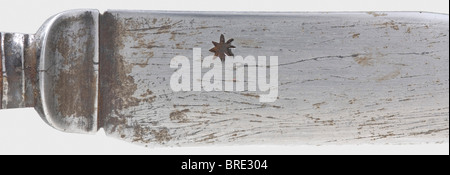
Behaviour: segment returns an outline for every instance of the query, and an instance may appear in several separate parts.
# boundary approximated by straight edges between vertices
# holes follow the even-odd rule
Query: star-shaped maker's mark
[[[223,34],[221,34],[220,38],[220,42],[218,43],[214,41],[211,42],[216,46],[208,51],[213,52],[216,54],[213,56],[218,56],[221,60],[223,63],[225,60],[225,54],[228,56],[233,56],[235,55],[231,52],[231,48],[235,48],[235,46],[231,45],[231,42],[235,39],[229,39],[229,40],[225,42],[225,39]]]

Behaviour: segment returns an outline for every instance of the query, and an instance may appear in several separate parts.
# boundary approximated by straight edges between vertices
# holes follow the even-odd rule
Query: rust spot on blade
[[[257,98],[261,97],[257,94],[246,93],[242,93],[241,95],[249,97],[253,97]]]
[[[180,111],[178,110],[177,110],[173,112],[170,113],[170,120],[175,120],[181,123],[186,122],[188,121],[187,116],[188,115],[184,114],[191,111],[189,109],[185,109]]]
[[[335,121],[333,120],[321,120],[320,118],[316,117],[315,117],[311,114],[305,114],[307,115],[303,115],[307,118],[311,120],[313,120],[314,123],[323,124],[321,125],[328,126],[333,126],[335,125]]]
[[[144,94],[141,94],[141,97],[146,97],[153,94],[154,93],[150,90],[148,88]]]
[[[127,122],[127,118],[132,118],[132,115],[123,111],[125,110],[139,105],[142,103],[151,103],[157,98],[149,88],[146,92],[135,97],[135,93],[138,89],[137,85],[133,76],[130,75],[135,64],[127,62],[125,58],[120,54],[120,50],[124,49],[124,38],[132,35],[134,31],[126,29],[120,18],[109,12],[105,12],[100,18],[100,51],[99,64],[101,65],[99,69],[99,76],[102,77],[99,81],[99,109],[98,128],[104,127],[107,132],[116,132],[123,134],[123,128],[135,128],[132,124]],[[138,41],[138,48],[144,47],[149,49],[153,47],[152,43],[145,43]],[[142,64],[137,65],[141,67],[144,67],[148,65],[148,60]],[[153,52],[149,52],[148,54],[153,56]]]
[[[317,103],[313,104],[313,107],[316,109],[320,109],[321,106],[327,104],[326,102],[320,102],[322,103]]]
[[[148,127],[140,127],[139,125],[135,125],[133,128],[134,133],[133,136],[132,142],[133,142],[149,143],[150,141],[150,140],[145,138],[150,132],[150,128]],[[125,138],[126,137],[125,135],[121,135],[121,138]]]
[[[171,38],[170,36],[169,40],[175,41],[176,36],[176,32],[172,31],[171,34]]]
[[[178,49],[185,49],[183,46],[185,45],[185,41],[180,42],[182,43],[176,43],[175,45],[177,50]]]
[[[217,136],[215,136],[215,133],[210,133],[212,134],[209,134],[205,136],[202,137],[204,138],[195,142],[201,143],[199,142],[209,142],[213,143],[212,140],[217,138]]]
[[[156,141],[162,144],[163,144],[171,140],[172,138],[170,134],[169,133],[169,129],[168,129],[164,127],[165,128],[162,128],[158,130],[152,130],[151,132],[154,137]]]
[[[136,64],[134,65],[137,65],[142,68],[146,68],[144,67],[148,66],[148,64],[150,60],[151,57],[147,57],[146,61],[142,63]]]
[[[380,24],[376,24],[379,25],[380,25],[384,27],[385,28],[391,28],[395,30],[399,30],[399,26],[392,20],[391,21]]]
[[[372,62],[373,58],[368,56],[356,56],[358,57],[354,57],[354,61],[360,65],[363,66],[372,66],[373,64]]]
[[[147,143],[149,143],[153,141],[163,144],[171,140],[173,138],[172,137],[169,132],[169,128],[163,127],[159,129],[150,129],[152,128],[146,126],[142,127],[138,124],[136,124],[133,128],[133,135],[132,142]],[[120,135],[121,138],[125,138],[127,136],[122,134],[123,135]]]
[[[411,27],[408,27],[406,33],[410,34],[411,32]]]
[[[137,41],[137,45],[135,46],[129,47],[132,48],[136,49],[143,48],[149,49],[156,48],[164,48],[164,46],[159,45],[155,45],[155,41],[152,41],[148,42],[144,39],[138,39]]]
[[[428,135],[444,131],[448,131],[449,130],[448,126],[447,128],[433,129],[427,131],[419,132],[415,132],[408,134],[413,136],[422,135]]]
[[[152,34],[156,34],[169,33],[171,28],[175,26],[176,26],[182,22],[183,22],[182,20],[172,23],[172,20],[163,18],[163,19],[158,20],[164,25],[158,26],[154,26],[142,28],[138,28],[141,27],[140,23],[132,23],[136,21],[129,21],[128,25],[132,26],[133,29],[129,29],[125,31],[143,31],[158,30]],[[152,24],[156,23],[157,19],[153,19]],[[111,13],[106,12],[103,16],[107,16],[105,14],[108,13],[108,15]]]
[[[238,43],[242,46],[240,47],[247,48],[261,48],[261,46],[260,45],[264,42],[260,41],[256,41],[251,39],[240,39],[236,42],[240,42]]]
[[[400,75],[401,71],[400,73],[400,70],[396,70],[392,72],[391,72],[386,75],[380,77],[375,81],[379,82],[387,80],[393,79]]]
[[[106,11],[100,18],[100,51],[99,64],[101,65],[99,68],[99,76],[102,77],[99,82],[99,109],[98,128],[103,127],[108,123],[117,127],[117,125],[123,123],[116,123],[112,121],[124,121],[124,116],[120,112],[121,110],[130,106],[138,105],[138,99],[133,97],[132,96],[137,89],[137,86],[134,81],[134,77],[127,75],[131,72],[132,66],[125,64],[124,59],[118,51],[124,47],[122,40],[125,34],[123,26],[119,23],[114,15]],[[112,115],[118,117],[122,116],[122,119],[113,119]]]
[[[387,14],[385,13],[380,13],[372,12],[368,12],[366,13],[375,17],[383,16],[387,16]]]

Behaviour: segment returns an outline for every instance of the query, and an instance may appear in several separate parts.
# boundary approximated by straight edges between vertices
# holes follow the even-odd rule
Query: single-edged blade
[[[286,13],[198,12],[126,11],[108,11],[99,16],[99,71],[98,128],[103,127],[108,135],[132,142],[145,145],[263,144],[339,144],[448,142],[449,128],[449,77],[449,30],[448,15],[415,12],[355,13]],[[214,77],[214,82],[221,82],[221,88],[209,92],[202,83],[207,84],[213,69],[198,66],[209,66],[206,56],[217,55],[211,62],[221,63],[222,58],[226,61],[231,54],[235,56],[254,56],[258,64],[254,66],[237,65],[228,70],[238,70],[243,67],[246,72],[244,81],[236,77],[229,79]],[[275,81],[274,88],[267,90],[259,80],[263,73],[258,73],[258,81],[253,68],[267,71],[263,79]],[[230,82],[235,84],[243,82],[245,86],[243,92],[236,89],[225,91],[225,85]],[[190,84],[184,89],[174,90],[174,83],[183,83],[181,76],[187,76]],[[276,92],[276,99],[268,102],[260,102],[265,95]],[[186,62],[175,57],[182,56],[188,59],[188,72],[179,73]],[[257,56],[267,56],[267,62],[264,66]],[[277,64],[270,64],[271,56],[277,56]],[[256,83],[256,92],[248,87]]]

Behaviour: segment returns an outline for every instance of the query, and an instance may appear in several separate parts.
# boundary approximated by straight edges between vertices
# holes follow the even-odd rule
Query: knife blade
[[[448,141],[448,44],[448,15],[412,12],[326,13],[251,13],[132,11],[110,11],[100,14],[95,10],[79,10],[61,13],[52,18],[34,35],[2,33],[3,92],[2,103],[3,108],[34,106],[46,122],[57,129],[70,132],[94,133],[100,128],[104,128],[108,135],[132,142],[147,145],[170,145],[282,143],[317,144],[374,143],[407,143]],[[211,70],[198,68],[206,58],[194,59],[197,47],[201,56],[215,55],[209,50],[221,41],[233,38],[232,44],[236,47],[231,50],[235,55],[277,56],[278,64],[274,66],[264,66],[268,72],[274,67],[278,68],[277,97],[273,102],[260,102],[261,97],[267,93],[249,90],[252,72],[242,81],[247,87],[244,91],[224,90],[210,92],[200,87],[200,91],[195,91],[199,79],[188,80],[193,84],[185,91],[175,91],[171,86],[172,77],[178,71],[170,66],[176,56],[185,56],[189,62],[187,77],[196,76],[202,78]],[[225,87],[228,81],[237,84],[240,79],[223,80]],[[242,66],[244,70],[251,71],[252,66]]]

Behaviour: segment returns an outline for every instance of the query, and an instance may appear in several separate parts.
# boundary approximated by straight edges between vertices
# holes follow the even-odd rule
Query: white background
[[[189,147],[157,148],[146,148],[112,138],[106,137],[103,130],[94,135],[71,134],[57,131],[44,123],[32,108],[22,109],[0,110],[0,154],[445,154],[449,155],[449,144],[393,145],[348,145],[340,146],[268,145]],[[90,8],[98,9],[102,12],[108,9],[171,10],[208,11],[425,11],[449,14],[449,0],[316,0],[312,1],[286,0],[255,0],[251,1],[235,0],[214,1],[210,0],[147,0],[143,1],[131,0],[113,0],[105,1],[83,0],[39,0],[35,1],[15,0],[1,1],[0,8],[0,31],[26,33],[35,33],[45,20],[56,13],[69,9]]]

